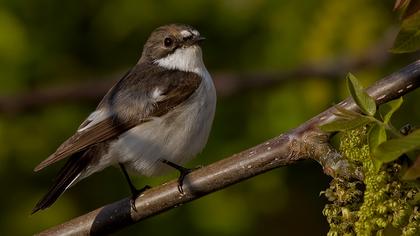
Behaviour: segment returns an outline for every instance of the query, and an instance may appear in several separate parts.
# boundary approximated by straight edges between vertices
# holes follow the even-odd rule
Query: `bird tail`
[[[40,201],[36,205],[33,209],[31,215],[40,210],[46,209],[54,203],[62,193],[74,183],[79,177],[82,171],[88,166],[90,158],[86,158],[89,156],[84,154],[89,151],[85,151],[73,154],[59,172],[57,176],[54,180],[52,185],[48,191]]]

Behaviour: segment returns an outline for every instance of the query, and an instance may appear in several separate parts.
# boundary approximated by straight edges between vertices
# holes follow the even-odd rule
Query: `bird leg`
[[[183,188],[183,183],[184,179],[189,173],[193,171],[193,169],[186,168],[182,166],[176,164],[170,161],[163,159],[162,162],[163,163],[173,168],[174,168],[180,172],[180,176],[178,178],[178,191],[182,194],[184,193]]]
[[[127,170],[126,172],[125,166],[121,163],[119,163],[119,165],[128,184],[132,195],[131,198],[130,203],[131,201],[131,205],[134,211],[137,211],[135,205],[135,201],[138,196],[143,192],[146,190],[152,188],[148,185],[147,185],[140,189],[137,189],[132,182],[129,176]]]

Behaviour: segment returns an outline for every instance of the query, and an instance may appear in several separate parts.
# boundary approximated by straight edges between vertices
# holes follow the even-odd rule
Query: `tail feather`
[[[33,209],[31,215],[38,211],[45,209],[52,205],[64,191],[74,183],[80,175],[82,171],[86,168],[89,163],[90,159],[84,154],[87,152],[80,152],[82,153],[77,153],[70,157],[69,159],[59,172],[52,185],[48,191],[40,201],[36,205]]]

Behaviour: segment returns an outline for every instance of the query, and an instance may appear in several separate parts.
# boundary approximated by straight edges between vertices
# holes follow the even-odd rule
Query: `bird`
[[[129,173],[148,177],[162,175],[173,168],[179,171],[178,190],[183,193],[182,185],[184,178],[192,170],[181,166],[201,152],[207,142],[214,118],[217,97],[213,81],[203,62],[201,44],[204,39],[196,29],[186,24],[168,24],[154,29],[146,41],[139,60],[105,95],[96,108],[81,124],[75,133],[60,145],[55,152],[35,167],[33,171],[37,172],[61,160],[67,160],[58,173],[47,193],[33,208],[32,213],[48,208],[68,189],[83,179],[110,166],[119,166],[127,181],[132,195],[132,207],[136,197],[150,186],[138,190],[130,179]]]

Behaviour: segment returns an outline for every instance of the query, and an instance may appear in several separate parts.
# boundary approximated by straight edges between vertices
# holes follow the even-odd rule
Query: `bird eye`
[[[165,47],[169,47],[172,46],[173,42],[174,41],[170,38],[168,37],[164,39],[164,43]]]

